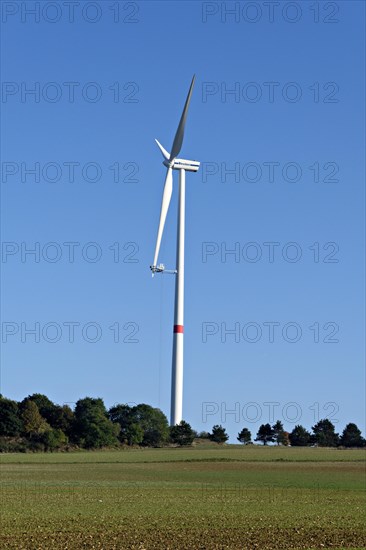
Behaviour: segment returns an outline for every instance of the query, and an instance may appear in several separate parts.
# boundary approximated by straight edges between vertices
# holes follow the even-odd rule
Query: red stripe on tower
[[[184,333],[184,326],[182,325],[174,325],[174,329],[173,332],[176,333]]]

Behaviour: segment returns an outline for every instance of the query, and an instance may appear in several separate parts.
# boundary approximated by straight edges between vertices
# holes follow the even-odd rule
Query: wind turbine
[[[164,148],[159,142],[155,140],[165,160],[163,162],[167,169],[163,193],[161,210],[155,251],[153,263],[150,267],[153,276],[157,273],[172,273],[176,276],[175,285],[175,299],[173,341],[172,374],[171,389],[171,411],[170,424],[173,426],[180,423],[182,419],[183,385],[183,347],[184,325],[184,249],[185,227],[185,171],[198,172],[200,162],[176,158],[182,146],[187,115],[195,80],[194,74],[189,90],[178,127],[176,132],[170,154]],[[173,189],[173,170],[179,170],[178,212],[176,258],[176,270],[165,270],[164,264],[157,265],[162,236]]]

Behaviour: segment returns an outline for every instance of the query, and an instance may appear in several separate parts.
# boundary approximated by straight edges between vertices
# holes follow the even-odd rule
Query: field
[[[191,449],[158,449],[40,454],[4,454],[0,456],[1,472],[1,522],[0,549],[30,549],[166,549],[259,549],[366,548],[365,507],[365,452],[361,450],[222,446],[198,446]]]

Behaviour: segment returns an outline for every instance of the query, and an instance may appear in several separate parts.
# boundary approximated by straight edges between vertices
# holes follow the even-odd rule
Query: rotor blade
[[[155,251],[154,257],[153,268],[157,266],[158,255],[159,253],[161,241],[165,223],[170,202],[172,194],[172,179],[173,181],[172,173],[172,169],[170,166],[167,171],[164,188],[163,194],[159,225],[157,236],[156,246]]]
[[[170,161],[177,157],[181,149],[183,141],[185,125],[187,116],[188,109],[190,102],[194,84],[195,80],[195,74],[193,77],[181,117],[173,143],[170,156]]]
[[[159,142],[156,138],[155,141],[157,144],[163,156],[166,160],[169,160],[169,154],[165,149]]]

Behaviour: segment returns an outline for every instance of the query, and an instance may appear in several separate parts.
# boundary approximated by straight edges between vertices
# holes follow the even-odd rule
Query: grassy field
[[[192,449],[158,449],[40,454],[5,454],[0,456],[1,478],[1,523],[0,548],[27,549],[170,549],[259,549],[366,548],[365,507],[365,452],[356,450],[227,446],[223,447],[198,446]]]

